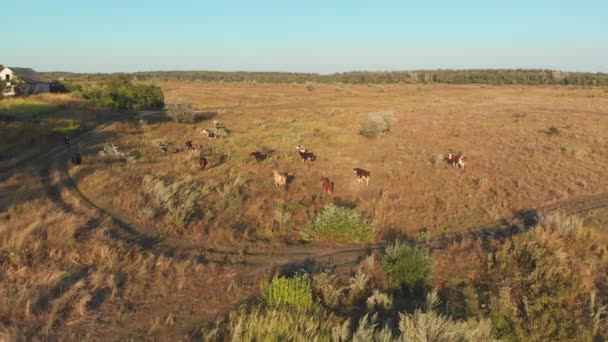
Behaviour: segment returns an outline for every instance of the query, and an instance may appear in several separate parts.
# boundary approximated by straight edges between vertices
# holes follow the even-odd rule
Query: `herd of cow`
[[[189,152],[199,152],[199,158],[198,162],[201,170],[204,170],[208,164],[207,158],[203,155],[202,146],[193,144],[192,140],[185,141],[184,151]],[[466,158],[462,153],[457,154],[451,151],[444,156],[444,160],[455,167],[461,168],[465,167]],[[305,163],[307,162],[312,164],[316,159],[316,155],[301,145],[296,146],[300,159]],[[371,172],[358,167],[353,169],[358,183],[364,183],[369,186]],[[275,187],[281,187],[287,190],[288,176],[286,172],[281,173],[273,170]],[[326,195],[333,196],[334,192],[334,182],[325,176],[320,179],[322,191]],[[267,159],[268,155],[258,151],[250,152],[250,156],[254,158],[257,162],[261,162]],[[201,133],[209,138],[210,140],[219,138],[218,134],[204,128]],[[82,161],[81,155],[77,152],[71,156],[71,162],[76,165],[80,165]],[[162,154],[166,154],[169,148],[168,143],[160,143],[159,146]],[[216,129],[225,129],[224,125],[220,124],[216,119],[213,123]],[[70,137],[64,137],[64,143],[69,151],[70,145]],[[175,149],[173,153],[178,153],[183,150]]]

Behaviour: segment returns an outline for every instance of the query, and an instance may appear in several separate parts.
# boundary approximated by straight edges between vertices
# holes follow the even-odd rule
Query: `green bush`
[[[394,288],[400,288],[404,286],[411,290],[424,286],[431,275],[432,265],[432,259],[426,252],[416,247],[409,246],[396,240],[395,243],[387,247],[381,261],[382,267],[388,276],[390,285]]]
[[[164,108],[164,96],[162,91],[158,86],[150,85],[134,85],[126,77],[118,77],[105,82],[102,86],[88,89],[76,89],[84,98],[89,100],[94,103],[99,104],[114,111],[135,110],[158,110]]]
[[[342,242],[364,242],[371,241],[374,237],[372,224],[366,219],[355,209],[339,207],[332,205],[326,207],[315,219],[312,223],[308,225],[303,233],[304,238],[316,240],[324,239]]]
[[[282,277],[274,277],[270,283],[263,284],[262,291],[262,299],[265,304],[270,307],[289,307],[297,309],[305,309],[313,307],[313,293],[312,284],[309,278],[303,275],[298,275],[290,278]]]

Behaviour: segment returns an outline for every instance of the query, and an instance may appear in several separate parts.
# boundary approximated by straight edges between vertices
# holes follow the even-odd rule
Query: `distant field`
[[[110,163],[97,156],[100,146],[89,151],[79,177],[82,188],[89,193],[97,193],[108,206],[131,213],[161,233],[178,238],[185,236],[204,245],[230,245],[258,241],[290,241],[300,239],[300,232],[331,199],[321,196],[320,177],[328,177],[335,182],[335,204],[355,207],[374,222],[376,242],[402,235],[412,238],[426,238],[475,228],[502,218],[511,217],[520,211],[579,196],[599,193],[608,189],[608,172],[605,167],[608,151],[606,132],[608,126],[608,94],[599,88],[535,86],[423,85],[316,85],[310,90],[303,85],[234,84],[187,82],[160,82],[168,102],[190,102],[207,119],[198,124],[150,123],[140,127],[124,124],[114,126],[109,132],[112,143],[139,156],[138,161],[132,164]],[[145,174],[155,174],[174,182],[188,176],[211,193],[205,197],[202,217],[185,227],[178,227],[170,216],[156,213],[145,191],[120,192],[126,187],[137,190]],[[379,138],[366,138],[358,134],[361,122],[372,112],[390,113],[395,121],[389,133]],[[205,171],[199,171],[196,156],[180,154],[161,157],[158,142],[169,142],[172,148],[182,148],[186,139],[202,145],[211,167]],[[199,133],[201,128],[210,128],[212,118],[225,123],[231,134],[226,138],[210,142]],[[450,149],[466,154],[469,162],[464,170],[453,169],[441,159]],[[272,170],[287,172],[295,177],[287,192],[273,188]],[[319,157],[311,166],[298,160],[295,146],[302,143]],[[372,173],[369,187],[358,184],[352,171],[354,167],[364,168]],[[271,158],[257,165],[248,155],[255,150],[272,151]],[[286,213],[287,219],[276,218]]]

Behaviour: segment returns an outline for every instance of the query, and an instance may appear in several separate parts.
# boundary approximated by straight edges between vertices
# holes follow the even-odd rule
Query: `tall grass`
[[[159,206],[168,212],[174,219],[176,223],[181,226],[185,225],[202,216],[203,212],[200,203],[204,198],[210,194],[210,189],[202,186],[188,177],[176,182],[169,182],[158,176],[146,175],[143,179],[143,187],[145,192],[149,194],[153,201]]]

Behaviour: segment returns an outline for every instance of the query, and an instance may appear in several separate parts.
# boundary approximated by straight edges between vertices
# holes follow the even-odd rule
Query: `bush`
[[[146,175],[143,179],[143,184],[144,190],[158,206],[172,214],[177,224],[182,226],[191,222],[202,215],[200,203],[210,192],[206,187],[202,187],[188,177],[180,181],[173,183],[168,183],[160,177],[156,176]]]
[[[80,92],[83,97],[95,103],[115,111],[134,110],[158,110],[163,108],[164,104],[164,96],[161,89],[157,86],[151,85],[133,85],[126,77],[118,77],[105,82],[101,87],[86,89],[74,89]]]
[[[413,290],[424,286],[431,275],[432,265],[432,260],[430,256],[422,250],[418,248],[409,246],[396,240],[395,243],[387,247],[381,261],[382,267],[388,276],[390,285],[394,288],[400,288],[404,286],[411,290]]]
[[[297,309],[305,309],[313,307],[313,294],[312,285],[310,279],[303,275],[297,275],[291,278],[281,277],[274,277],[270,283],[263,284],[262,293],[262,299],[265,304],[270,307],[289,307]]]
[[[158,86],[150,85],[132,85],[128,87],[128,88],[132,101],[131,108],[134,110],[158,110],[164,108],[164,95],[162,91]]]
[[[605,301],[594,302],[595,293],[602,295],[602,287],[595,285],[597,277],[605,268],[607,258],[593,251],[596,245],[606,245],[606,240],[598,239],[591,228],[582,229],[580,220],[560,215],[543,216],[535,228],[508,241],[492,255],[492,262],[487,269],[488,279],[484,279],[485,283],[494,284],[492,291],[491,316],[495,327],[500,337],[506,340],[556,341],[575,340],[603,340],[608,332],[601,314],[596,314],[606,309]]]
[[[173,103],[171,104],[167,104],[166,109],[169,116],[175,121],[181,123],[193,123],[196,116],[190,103]]]
[[[245,341],[327,341],[334,340],[332,336],[336,326],[335,322],[336,318],[332,315],[320,310],[292,310],[276,309],[266,310],[262,308],[255,308],[250,311],[242,309],[237,310],[230,313],[228,320],[226,336],[221,336],[217,333],[211,332],[203,332],[202,334],[210,340]]]
[[[365,242],[373,240],[373,225],[367,220],[355,209],[346,208],[329,205],[315,219],[312,223],[307,226],[303,234],[306,239],[325,239],[343,242]]]
[[[390,131],[392,125],[394,121],[394,116],[392,112],[378,112],[368,114],[367,118],[362,122],[360,126],[359,133],[364,136],[369,138],[383,135]]]

